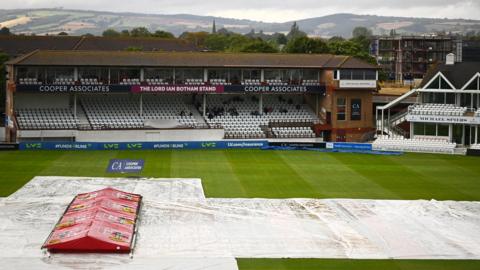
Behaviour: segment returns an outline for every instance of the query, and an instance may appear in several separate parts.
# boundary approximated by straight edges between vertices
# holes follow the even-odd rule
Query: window
[[[344,70],[340,70],[340,80],[376,80],[376,70],[372,70],[354,69],[342,69]],[[334,78],[338,78],[336,74]]]
[[[226,81],[228,81],[228,70],[226,69],[208,69],[208,79],[223,79]]]
[[[346,99],[344,98],[337,98],[337,120],[340,121],[346,120]]]
[[[414,124],[414,135],[425,135],[425,125],[424,123],[416,122]]]
[[[172,83],[173,81],[173,73],[174,73],[172,68],[147,68],[145,69],[144,78],[147,79],[157,79],[162,80],[165,82]]]
[[[110,74],[110,83],[112,84],[116,84],[121,82],[126,79],[140,79],[140,69],[122,68],[114,68],[116,69],[111,69]]]
[[[102,82],[106,84],[108,84],[108,68],[104,67],[82,67],[78,68],[78,76],[80,80],[83,79],[96,79],[100,82]]]
[[[46,83],[53,83],[55,80],[60,79],[73,79],[74,77],[74,68],[69,68],[65,67],[65,68],[60,67],[58,68],[47,68],[46,71]]]
[[[455,94],[453,93],[446,93],[446,104],[455,104]]]
[[[180,69],[175,69],[175,79],[177,84],[181,84],[185,83],[187,79],[194,79],[203,81],[204,75],[204,73],[203,69],[197,68],[193,68],[189,69],[179,68]]]
[[[438,124],[438,136],[449,136],[449,125],[442,124]]]
[[[243,71],[242,69],[243,80],[260,80],[261,75],[261,71],[258,69],[244,69]]]
[[[280,80],[283,82],[288,82],[290,79],[290,74],[289,70],[281,69],[265,69],[264,72],[264,79],[267,80]]]
[[[303,74],[302,79],[305,80],[313,80],[318,81],[319,79],[319,72],[318,70],[310,69],[305,69],[304,71],[303,69]]]
[[[351,80],[352,78],[352,74],[351,70],[340,70],[340,80]]]
[[[352,79],[355,80],[363,80],[364,78],[364,71],[362,70],[352,70]]]
[[[374,70],[365,70],[365,80],[376,80],[376,71]]]
[[[436,134],[436,124],[432,124],[428,123],[426,124],[425,125],[425,133],[423,134],[430,136],[435,136]]]
[[[350,116],[350,120],[355,121],[361,120],[362,116],[361,112],[362,112],[361,108],[362,100],[360,99],[351,99],[350,104],[351,102]]]

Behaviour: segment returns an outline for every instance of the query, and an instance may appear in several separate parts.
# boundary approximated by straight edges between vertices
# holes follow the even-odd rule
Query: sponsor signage
[[[269,142],[269,146],[289,147],[308,148],[326,148],[326,143],[322,142],[321,143],[311,142]]]
[[[406,116],[406,120],[412,122],[416,122],[437,123],[441,123],[466,124],[480,124],[480,117],[476,117],[454,116],[446,116],[424,115],[415,115],[409,114]]]
[[[351,99],[351,105],[350,116],[350,120],[355,121],[361,120],[361,99]]]
[[[74,92],[89,93],[98,93],[121,92],[130,92],[130,86],[124,85],[16,85],[16,92],[31,92],[54,93],[63,93],[61,92],[68,93]]]
[[[19,145],[15,143],[7,144],[9,143],[0,143],[0,151],[14,150],[18,150],[19,149]]]
[[[177,149],[222,149],[245,148],[261,148],[269,145],[267,140],[252,140],[250,141],[190,141],[168,142],[123,142],[119,143],[115,142],[103,143],[93,142],[89,143],[75,142],[24,142],[19,144],[19,149],[22,150],[139,150],[143,149],[148,150]]]
[[[325,86],[323,85],[312,86],[294,85],[228,85],[224,87],[226,92],[235,92],[258,93],[318,93],[325,94]]]
[[[144,93],[222,93],[226,92],[257,93],[318,93],[325,94],[325,86],[321,85],[315,86],[289,85],[256,85],[254,86],[246,85],[164,85],[16,85],[16,92],[30,92],[53,93],[70,93],[74,92],[87,93],[108,93],[112,92],[117,93],[121,92]]]
[[[375,80],[340,80],[339,84],[339,88],[376,88],[377,86],[377,81]]]
[[[219,85],[215,86],[209,85],[144,85],[146,86],[139,85],[130,86],[133,93],[145,93],[152,92],[156,93],[163,92],[186,92],[207,93],[224,93],[224,86]]]
[[[144,166],[144,160],[140,159],[139,160],[121,159],[111,159],[109,162],[107,169],[107,172],[114,173],[137,173],[142,171]]]
[[[467,155],[470,156],[480,156],[480,149],[467,149]]]
[[[371,144],[359,143],[335,143],[337,142],[333,143],[333,149],[347,149],[352,150],[350,149],[359,150],[372,150],[372,146]]]

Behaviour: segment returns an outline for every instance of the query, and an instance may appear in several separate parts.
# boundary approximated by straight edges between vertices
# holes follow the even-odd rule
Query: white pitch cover
[[[200,179],[132,179],[76,177],[53,177],[36,177],[10,197],[0,199],[0,244],[4,250],[0,254],[2,266],[11,269],[15,266],[28,269],[65,269],[77,266],[113,269],[137,268],[148,269],[237,269],[235,258],[282,258],[286,257],[303,258],[408,259],[480,259],[480,202],[468,202],[411,200],[299,199],[242,199],[205,198]],[[145,199],[141,210],[138,236],[133,258],[118,254],[53,254],[49,259],[40,251],[40,247],[72,198],[75,194],[110,186],[127,192],[140,193]]]

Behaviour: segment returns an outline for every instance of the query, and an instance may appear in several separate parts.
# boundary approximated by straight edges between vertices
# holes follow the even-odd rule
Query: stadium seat
[[[225,131],[225,138],[232,139],[244,139],[265,138],[268,125],[272,122],[280,122],[289,123],[294,122],[309,123],[318,122],[319,120],[307,105],[302,104],[302,97],[295,96],[284,98],[277,95],[264,95],[263,102],[264,111],[259,112],[259,103],[258,99],[251,97],[233,97],[226,95],[220,95],[218,96],[209,96],[207,102],[205,120],[211,127],[223,127]],[[313,134],[305,130],[294,130],[296,131],[288,134],[288,138],[303,138]],[[198,110],[202,111],[203,107]]]
[[[75,119],[71,109],[69,108],[26,108],[24,109],[18,109],[16,112],[16,118],[19,125],[20,129],[28,130],[49,129],[77,129],[77,123]]]
[[[385,135],[380,136],[373,142],[372,147],[374,150],[391,151],[419,152],[440,153],[446,153],[453,154],[456,147],[456,143],[451,143],[446,139],[442,137],[429,137],[431,136],[420,138],[421,137],[416,137],[412,139],[398,138],[391,138]]]
[[[452,104],[441,104],[426,103],[422,104],[418,104],[412,105],[408,107],[408,113],[415,115],[432,115],[453,116],[463,116],[467,111],[467,107],[459,107]]]

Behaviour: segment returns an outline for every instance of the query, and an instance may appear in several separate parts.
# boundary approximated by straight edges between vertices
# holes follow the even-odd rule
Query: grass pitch
[[[145,159],[145,168],[140,175],[147,177],[162,177],[201,178],[206,196],[225,198],[353,198],[376,199],[422,199],[480,201],[480,158],[461,156],[425,154],[407,154],[399,156],[386,156],[362,154],[334,153],[323,153],[308,151],[219,150],[163,150],[161,151],[12,151],[0,152],[0,196],[7,196],[14,192],[35,176],[50,175],[79,176],[129,176],[127,175],[106,173],[107,162],[113,158]],[[238,259],[239,269],[480,269],[480,261],[381,260],[270,259]]]

